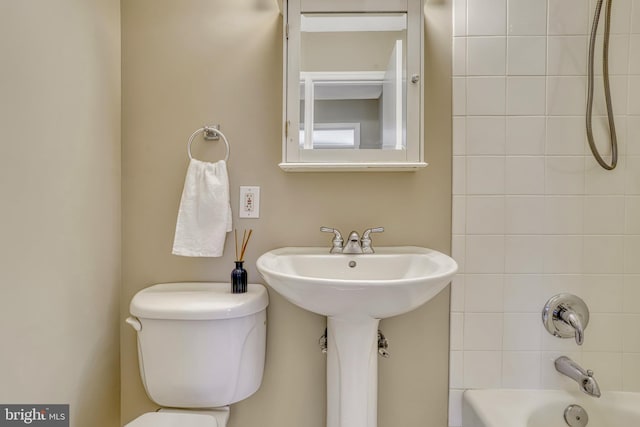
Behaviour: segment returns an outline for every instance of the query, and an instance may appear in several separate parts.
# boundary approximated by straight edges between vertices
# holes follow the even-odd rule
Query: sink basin
[[[381,319],[411,311],[430,300],[447,285],[457,270],[457,263],[447,255],[427,248],[406,246],[402,247],[375,247],[375,254],[329,254],[327,248],[311,247],[290,247],[273,250],[262,255],[257,261],[257,268],[270,286],[293,304],[315,313],[327,316],[360,315]]]
[[[447,285],[457,270],[457,264],[451,257],[434,250],[417,247],[400,247],[375,247],[375,254],[330,254],[328,248],[310,247],[290,247],[273,250],[262,255],[257,261],[257,268],[269,285],[290,302],[309,311],[327,316],[327,427],[377,427],[377,382],[378,326],[381,319],[408,312],[429,301]]]

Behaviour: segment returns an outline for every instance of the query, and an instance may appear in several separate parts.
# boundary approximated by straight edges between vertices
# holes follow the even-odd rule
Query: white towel
[[[177,219],[173,249],[172,253],[176,255],[196,257],[219,257],[223,255],[226,233],[232,231],[232,217],[229,192],[229,183],[226,165],[224,160],[213,163],[191,159],[186,176]]]

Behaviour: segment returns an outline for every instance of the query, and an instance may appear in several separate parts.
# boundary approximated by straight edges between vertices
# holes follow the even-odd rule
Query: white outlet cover
[[[240,186],[239,211],[239,218],[259,218],[260,198],[260,186]]]

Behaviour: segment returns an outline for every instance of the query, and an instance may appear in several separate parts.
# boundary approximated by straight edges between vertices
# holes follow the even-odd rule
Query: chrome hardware
[[[221,137],[225,144],[226,149],[225,162],[229,162],[230,150],[230,145],[226,137],[220,130],[220,125],[213,125],[209,126],[205,126],[193,132],[188,141],[187,148],[188,156],[190,160],[193,160],[191,149],[194,139],[198,134],[202,133],[205,140],[217,140]]]
[[[332,228],[323,226],[319,228],[321,232],[330,232],[334,233],[334,237],[332,241],[332,245],[330,253],[359,254],[370,254],[374,253],[372,246],[372,241],[370,237],[370,233],[379,233],[384,231],[384,227],[377,227],[366,229],[361,239],[356,231],[352,231],[349,235],[346,244],[339,230]]]
[[[204,138],[205,140],[209,140],[216,141],[220,139],[219,132],[220,128],[220,124],[214,124],[216,125],[206,126],[203,127],[204,131]]]
[[[555,369],[562,374],[567,376],[577,382],[583,392],[591,396],[600,397],[601,393],[597,382],[593,376],[594,372],[591,370],[586,370],[569,358],[565,356],[561,356],[555,360]]]
[[[388,341],[385,336],[384,336],[380,330],[378,330],[378,342],[377,340],[378,353],[381,357],[385,358],[389,358],[391,354],[387,351],[388,345]]]
[[[417,74],[413,74],[411,77],[411,83],[415,84],[419,82],[420,78],[421,77]]]
[[[371,245],[372,242],[370,236],[371,233],[379,233],[384,232],[384,227],[374,227],[376,228],[371,228],[364,231],[363,235],[360,241],[363,254],[364,253],[375,253]]]
[[[124,321],[128,324],[136,331],[139,332],[142,330],[142,325],[138,318],[131,316],[130,316]]]
[[[348,239],[343,249],[342,248],[342,253],[347,254],[359,254],[364,253],[360,241],[360,237],[356,231],[352,231],[349,235]]]
[[[567,406],[564,412],[564,419],[567,425],[571,427],[584,427],[588,424],[589,418],[586,410],[579,405],[575,404]]]
[[[343,239],[341,233],[336,229],[328,227],[323,226],[319,228],[321,232],[330,232],[334,233],[334,237],[332,240],[332,247],[330,253],[343,253]]]
[[[543,323],[548,331],[553,335],[562,338],[575,338],[577,344],[582,345],[584,338],[584,330],[587,326],[589,321],[589,312],[588,308],[582,299],[572,294],[558,294],[549,299],[545,305],[542,312],[542,317]]]
[[[325,328],[323,335],[319,338],[318,343],[323,354],[327,354],[327,329]]]
[[[380,330],[378,330],[377,341],[377,347],[379,356],[386,358],[390,358],[390,354],[388,351],[388,341],[385,337]],[[327,336],[327,330],[326,327],[318,342],[318,344],[323,354],[327,354],[327,345],[328,341]]]

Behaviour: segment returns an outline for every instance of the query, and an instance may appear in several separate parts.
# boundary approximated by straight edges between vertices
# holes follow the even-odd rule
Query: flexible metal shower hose
[[[594,54],[597,29],[601,11],[603,0],[598,0],[592,25],[589,46],[588,69],[588,87],[586,117],[586,127],[588,142],[594,157],[600,166],[607,170],[612,170],[616,167],[618,159],[618,153],[617,140],[611,99],[608,64],[608,54],[612,0],[607,0],[607,5],[605,13],[605,22],[603,44],[603,79],[611,147],[611,163],[609,164],[603,159],[596,146],[593,134],[592,125],[593,96],[594,82]]]

